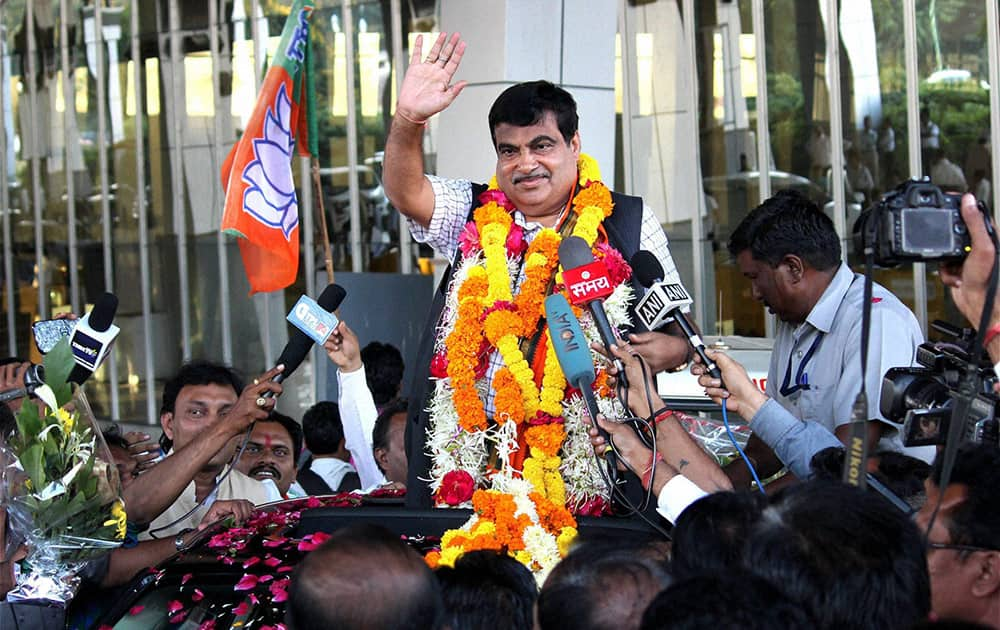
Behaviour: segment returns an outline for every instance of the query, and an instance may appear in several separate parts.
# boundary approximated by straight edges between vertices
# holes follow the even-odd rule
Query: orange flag
[[[296,0],[287,19],[276,54],[263,82],[257,103],[243,135],[230,152],[222,168],[222,182],[226,195],[221,230],[237,237],[252,294],[282,289],[293,283],[297,275],[299,252],[299,213],[291,163],[297,145],[299,155],[308,156],[315,141],[313,110],[311,106],[312,94],[307,67],[309,63],[309,21],[313,8],[313,0]]]

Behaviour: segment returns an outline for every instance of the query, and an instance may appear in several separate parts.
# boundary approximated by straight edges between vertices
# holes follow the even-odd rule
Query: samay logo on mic
[[[613,290],[604,262],[595,261],[584,265],[563,271],[563,279],[571,302],[576,305],[585,304],[598,299],[602,299],[612,294]]]

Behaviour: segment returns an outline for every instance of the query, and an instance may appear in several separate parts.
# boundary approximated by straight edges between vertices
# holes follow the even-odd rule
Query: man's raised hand
[[[396,112],[405,120],[415,124],[421,124],[434,115],[447,108],[467,85],[466,80],[451,84],[467,46],[458,33],[453,33],[449,39],[448,33],[441,33],[429,51],[426,59],[421,60],[423,37],[418,35],[414,44],[409,66],[404,76],[397,102]]]

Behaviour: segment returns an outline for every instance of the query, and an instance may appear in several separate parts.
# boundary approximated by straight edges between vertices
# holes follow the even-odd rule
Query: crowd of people
[[[294,570],[286,610],[288,628],[542,628],[837,628],[1000,627],[1000,446],[989,441],[962,443],[951,467],[934,447],[911,450],[878,405],[882,376],[889,367],[912,365],[923,336],[914,316],[888,289],[876,284],[867,299],[863,279],[845,264],[835,227],[822,210],[800,195],[783,191],[750,212],[733,232],[727,246],[755,298],[778,318],[766,389],[761,392],[738,363],[722,352],[707,351],[720,371],[710,370],[693,351],[675,320],[656,331],[629,327],[611,344],[593,344],[594,356],[605,355],[610,388],[626,390],[627,414],[650,430],[603,413],[587,421],[594,462],[614,451],[623,483],[656,498],[648,518],[658,518],[671,535],[581,536],[540,585],[526,565],[504,552],[473,550],[435,571],[401,539],[374,523],[339,528]],[[129,524],[126,543],[87,567],[86,578],[94,590],[120,587],[140,571],[190,547],[200,530],[226,517],[241,524],[258,505],[281,499],[383,488],[405,489],[408,507],[430,506],[428,432],[438,420],[428,405],[436,331],[469,297],[450,294],[455,269],[463,269],[468,222],[486,186],[423,174],[422,135],[427,119],[450,106],[466,84],[453,81],[466,47],[458,36],[441,34],[424,59],[419,37],[402,86],[385,153],[385,190],[419,241],[430,243],[454,263],[440,288],[417,364],[410,366],[410,401],[399,398],[404,368],[399,350],[375,340],[365,346],[342,320],[322,347],[337,370],[338,400],[318,402],[299,420],[279,412],[281,364],[246,383],[232,368],[208,361],[186,363],[163,387],[159,442],[146,433],[105,434],[120,475]],[[527,243],[548,229],[572,229],[581,144],[575,103],[570,93],[542,80],[509,87],[490,110],[489,125],[497,155],[496,185],[513,206],[508,210]],[[687,432],[677,415],[655,398],[655,373],[689,366],[709,396],[752,428],[744,455],[722,466]],[[941,275],[961,313],[976,326],[987,303],[996,246],[972,195],[964,196],[961,210],[973,244],[966,261],[942,267]],[[626,259],[639,250],[651,250],[662,263],[667,281],[680,282],[662,229],[642,199],[613,194],[614,205],[596,235]],[[846,446],[855,436],[869,444],[866,471],[890,496],[842,483]],[[492,421],[507,355],[498,343],[484,347],[482,407]],[[993,304],[984,351],[1000,363],[1000,305]],[[885,141],[865,121],[866,138],[853,158],[871,163]],[[16,555],[0,547],[0,590],[11,586]],[[27,364],[0,366],[0,378],[16,382]],[[0,406],[0,430],[13,431],[9,408]],[[872,306],[868,331],[859,326],[866,301]],[[512,287],[534,286],[521,268]],[[867,362],[858,356],[867,334]]]

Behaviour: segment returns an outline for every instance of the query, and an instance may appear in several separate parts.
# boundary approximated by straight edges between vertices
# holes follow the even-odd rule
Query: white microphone
[[[106,358],[121,329],[112,323],[118,306],[118,299],[114,294],[106,292],[98,298],[92,310],[78,321],[70,338],[70,347],[76,364],[69,375],[68,382],[82,384],[101,364]]]
[[[663,282],[663,267],[653,254],[647,251],[639,250],[630,261],[630,265],[637,280],[648,289],[646,295],[636,304],[635,313],[650,332],[671,321],[676,321],[692,347],[706,367],[710,375],[721,380],[721,372],[716,363],[707,356],[704,343],[700,336],[681,309],[692,304],[693,300],[681,284]]]

